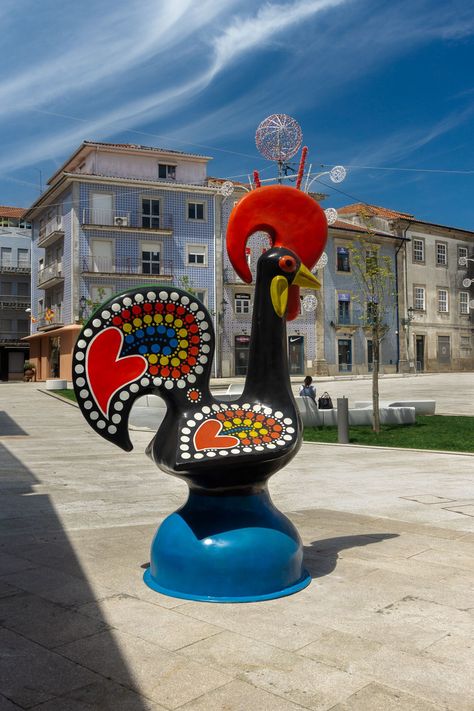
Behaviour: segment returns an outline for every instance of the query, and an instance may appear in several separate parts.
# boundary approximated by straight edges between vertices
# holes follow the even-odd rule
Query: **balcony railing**
[[[39,314],[36,323],[36,327],[40,330],[48,327],[55,326],[63,325],[62,310],[62,304],[57,305],[52,305],[46,308],[43,312]]]
[[[82,215],[82,224],[87,226],[108,227],[112,229],[143,229],[153,231],[163,230],[164,231],[171,231],[173,228],[173,216],[169,213],[154,216],[144,214],[140,212],[126,212],[126,211],[90,208],[84,208]]]
[[[10,295],[0,294],[0,308],[11,309],[17,309],[24,310],[30,306],[31,298],[30,296],[26,296]]]
[[[25,331],[4,331],[0,330],[0,343],[17,343],[21,341],[21,339],[29,335],[29,332]]]
[[[62,262],[54,262],[51,264],[46,266],[38,272],[38,286],[40,287],[48,282],[57,282],[65,280],[62,274]]]
[[[39,230],[38,247],[44,247],[52,243],[58,238],[64,235],[63,216],[58,215],[46,222],[46,224]]]
[[[81,263],[81,271],[84,273],[95,273],[125,275],[133,275],[152,278],[163,277],[171,277],[173,274],[173,264],[171,260],[161,260],[158,262],[147,262],[141,259],[126,257],[122,259],[90,256],[82,258]]]
[[[31,271],[31,267],[30,260],[21,259],[16,261],[8,259],[3,259],[0,263],[0,273],[12,273],[29,274]]]

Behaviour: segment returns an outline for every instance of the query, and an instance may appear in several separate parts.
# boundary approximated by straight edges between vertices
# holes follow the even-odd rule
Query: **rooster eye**
[[[287,255],[280,258],[278,263],[282,271],[289,273],[296,271],[297,265],[295,258],[289,255]]]

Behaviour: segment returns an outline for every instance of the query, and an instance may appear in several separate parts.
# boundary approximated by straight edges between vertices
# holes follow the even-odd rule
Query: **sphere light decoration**
[[[332,208],[328,208],[324,210],[326,217],[326,218],[328,225],[331,225],[335,223],[338,218],[338,214],[336,209]]]
[[[338,183],[343,182],[347,174],[345,167],[341,165],[339,165],[332,168],[330,172],[330,178],[333,183]]]
[[[465,288],[469,288],[473,280],[472,280],[469,278],[465,278],[462,283],[462,286]]]
[[[307,294],[302,300],[302,307],[304,311],[309,312],[313,312],[316,310],[318,302],[317,298],[313,295],[311,294]]]
[[[226,181],[221,185],[220,189],[220,193],[225,197],[229,197],[233,194],[234,190],[234,184],[230,181]]]
[[[277,161],[281,163],[290,160],[297,152],[301,146],[302,138],[302,132],[300,127],[296,120],[285,114],[273,114],[262,121],[257,128],[255,138],[257,148],[263,157],[269,160]]]
[[[328,256],[326,252],[323,252],[316,265],[315,269],[318,270],[318,269],[322,269],[327,265],[328,261]]]

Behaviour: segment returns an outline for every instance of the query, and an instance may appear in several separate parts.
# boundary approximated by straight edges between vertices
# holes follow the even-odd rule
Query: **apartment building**
[[[402,372],[474,371],[473,337],[474,333],[474,310],[470,307],[473,298],[474,232],[419,220],[415,216],[371,205],[353,204],[338,210],[340,218],[362,227],[368,213],[373,227],[391,234],[401,245],[397,250],[396,269],[398,298],[396,331],[398,331],[398,368]]]
[[[23,217],[25,209],[16,207],[0,206],[0,381],[23,379],[23,365],[28,356],[29,346],[21,339],[28,335],[30,328],[30,315],[27,310],[30,306],[30,274],[31,226]]]

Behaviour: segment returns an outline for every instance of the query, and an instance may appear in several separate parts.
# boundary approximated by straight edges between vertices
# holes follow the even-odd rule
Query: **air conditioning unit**
[[[124,227],[129,226],[129,222],[128,217],[116,216],[114,216],[114,226]]]

